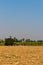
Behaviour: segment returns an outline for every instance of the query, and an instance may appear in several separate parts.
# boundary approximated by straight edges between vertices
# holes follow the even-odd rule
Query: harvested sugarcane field
[[[43,65],[43,46],[0,46],[0,65]]]

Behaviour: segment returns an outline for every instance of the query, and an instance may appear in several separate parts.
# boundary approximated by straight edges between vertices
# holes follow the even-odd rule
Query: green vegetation
[[[6,46],[11,45],[12,46],[14,42],[12,38],[10,37],[11,38],[6,38],[5,41],[5,45],[8,45]]]
[[[3,45],[7,46],[11,46],[14,45],[12,46],[18,45],[16,46],[21,45],[24,46],[22,45],[27,46],[43,46],[43,40],[36,40],[38,41],[33,40],[35,41],[28,39],[25,40],[24,38],[19,40],[15,37],[13,38],[10,36],[9,38],[5,38],[4,42],[3,40],[0,40],[0,46],[4,46]]]

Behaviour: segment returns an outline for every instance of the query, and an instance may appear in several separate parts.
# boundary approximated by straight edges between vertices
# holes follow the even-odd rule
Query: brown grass
[[[43,46],[0,46],[0,65],[43,65]]]

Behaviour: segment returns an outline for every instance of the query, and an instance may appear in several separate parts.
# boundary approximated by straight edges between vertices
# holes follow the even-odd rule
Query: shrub
[[[11,45],[12,46],[14,42],[12,38],[6,38],[5,41],[5,45],[8,45],[6,46]]]

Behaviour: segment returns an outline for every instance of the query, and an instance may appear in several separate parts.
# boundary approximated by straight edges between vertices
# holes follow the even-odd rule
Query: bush
[[[5,45],[8,45],[6,46],[11,45],[12,46],[14,42],[12,38],[6,38],[5,41]]]

